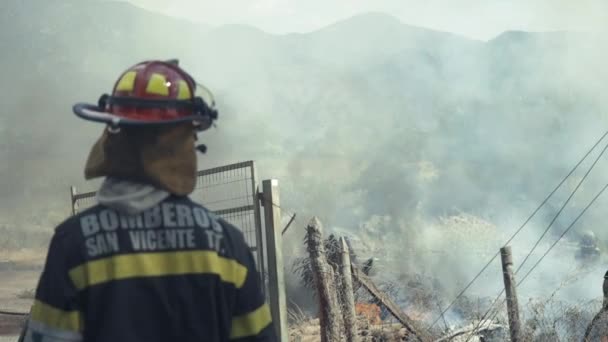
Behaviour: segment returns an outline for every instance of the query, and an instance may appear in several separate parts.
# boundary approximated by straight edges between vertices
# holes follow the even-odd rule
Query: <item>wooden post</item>
[[[288,341],[287,312],[287,306],[285,289],[284,268],[282,253],[281,220],[278,179],[263,180],[263,187],[262,198],[264,205],[265,231],[267,247],[268,279],[268,288],[269,302],[272,316],[277,335],[280,341]]]
[[[506,297],[511,340],[513,342],[517,342],[521,341],[520,336],[521,329],[519,315],[518,302],[516,292],[516,285],[513,274],[513,264],[511,250],[511,246],[505,246],[500,249]]]
[[[348,342],[354,342],[358,341],[357,318],[355,307],[353,286],[352,279],[351,264],[349,248],[343,236],[340,240],[340,250],[341,254],[340,267],[340,274],[342,279],[341,283],[342,285],[339,291],[340,301],[342,305],[343,321],[345,326],[346,338]]]
[[[341,340],[341,331],[338,318],[340,315],[334,281],[334,275],[332,267],[327,262],[325,252],[321,222],[315,216],[307,226],[306,242],[311,264],[314,279],[317,291],[317,295],[319,302],[321,338],[321,342],[337,342]]]

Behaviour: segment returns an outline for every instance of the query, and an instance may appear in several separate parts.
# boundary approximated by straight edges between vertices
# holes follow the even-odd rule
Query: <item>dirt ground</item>
[[[0,251],[0,311],[4,311],[20,313],[24,313],[28,311],[32,303],[33,291],[36,285],[41,272],[45,256],[43,251],[20,250],[18,251]],[[19,315],[9,315],[0,313],[0,342],[16,341],[22,325],[24,317]]]

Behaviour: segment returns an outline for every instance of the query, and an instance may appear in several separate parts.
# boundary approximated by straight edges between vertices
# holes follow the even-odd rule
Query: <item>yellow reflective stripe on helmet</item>
[[[133,91],[134,89],[135,80],[136,76],[137,75],[135,71],[129,71],[124,74],[118,82],[116,86],[116,91]]]
[[[272,322],[269,306],[266,303],[257,309],[247,314],[232,318],[232,325],[230,339],[237,339],[250,336],[255,336],[257,335]]]
[[[169,96],[169,86],[166,79],[164,75],[155,73],[151,75],[145,90],[148,94],[152,94],[165,96]]]
[[[215,251],[181,251],[179,252],[144,253],[119,255],[88,262],[70,270],[70,277],[77,289],[81,290],[89,287],[111,281],[142,277],[153,277],[192,274],[211,274],[218,275],[222,281],[233,284],[238,288],[242,287],[245,281],[247,273],[247,268],[236,261],[219,256]]]
[[[59,330],[77,332],[82,331],[82,324],[81,326],[82,318],[79,311],[65,311],[54,307],[39,300],[35,300],[32,307],[30,315],[31,320],[41,323],[50,328]]]
[[[182,100],[186,99],[190,99],[192,98],[192,94],[189,86],[188,83],[181,79],[178,83],[178,92],[177,99]]]

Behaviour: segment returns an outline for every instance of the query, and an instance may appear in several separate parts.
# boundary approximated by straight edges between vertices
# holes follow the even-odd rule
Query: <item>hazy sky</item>
[[[361,12],[376,11],[392,14],[400,18],[403,23],[452,32],[479,39],[489,39],[506,30],[548,31],[557,30],[596,31],[608,28],[608,1],[604,0],[328,0],[170,0],[126,0],[138,6],[176,16],[184,17],[212,25],[233,24],[249,24],[273,33],[300,32],[308,32]]]

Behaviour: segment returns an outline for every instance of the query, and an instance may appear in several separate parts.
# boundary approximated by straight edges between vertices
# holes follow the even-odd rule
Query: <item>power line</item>
[[[516,274],[518,273],[540,243],[564,209],[585,180],[608,148],[608,143],[600,153],[595,160],[588,170],[579,182],[575,188],[556,214],[543,233],[526,256],[522,262],[518,267],[515,273]]]
[[[583,215],[593,204],[601,195],[608,187],[608,182],[596,195],[590,202],[583,210],[575,219],[562,233],[558,238],[547,250],[530,269],[518,283],[518,287],[531,273],[540,263],[557,244],[570,230]]]
[[[562,233],[558,238],[547,250],[517,284],[516,287],[519,287],[523,282],[557,244],[578,221],[593,204],[608,187],[608,182],[596,195],[573,221]],[[492,311],[494,305],[500,297],[504,292],[504,287],[485,313],[477,326],[473,330],[469,338],[475,333],[488,314]],[[501,302],[501,304],[497,306],[495,312],[490,320],[492,320],[498,315],[499,309],[504,303],[506,299]]]
[[[533,212],[526,220],[507,241],[504,245],[508,245],[520,232],[557,191],[576,170],[592,152],[608,135],[608,130],[601,137],[582,158],[570,171]],[[482,268],[465,287],[438,316],[433,322],[427,330],[428,331],[439,321],[448,310],[452,307],[483,273],[487,269],[500,253],[498,251]]]
[[[515,274],[519,272],[525,262],[531,255],[563,210],[588,176],[604,153],[608,148],[608,143],[600,153],[579,182],[568,198],[554,217],[541,236],[527,255],[516,271]],[[524,280],[531,272],[540,262],[544,257],[553,247],[578,220],[595,201],[608,185],[608,183],[582,211],[573,222],[560,237],[539,260],[523,278]],[[504,292],[504,287],[482,317],[480,321],[473,330],[465,342],[469,342],[468,341],[481,325],[487,316],[492,310],[494,305],[499,299]],[[583,160],[587,157],[590,153],[608,133],[607,131],[604,135],[585,156]],[[492,319],[494,319],[498,313],[496,310],[496,313],[492,315]],[[503,301],[499,307],[505,302]],[[583,161],[581,161],[575,168]],[[498,252],[494,258],[499,254]],[[505,246],[509,243],[507,242]]]

